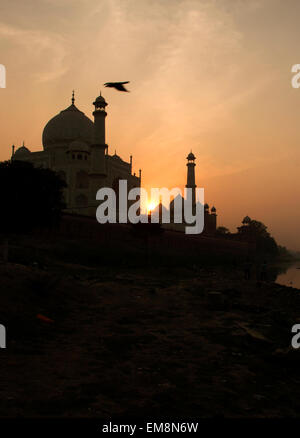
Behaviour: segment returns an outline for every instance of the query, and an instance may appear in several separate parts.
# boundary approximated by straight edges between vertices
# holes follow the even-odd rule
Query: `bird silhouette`
[[[124,86],[124,84],[128,84],[129,82],[130,81],[125,81],[123,82],[108,82],[104,84],[105,87],[114,88],[119,91],[128,92],[130,92]]]

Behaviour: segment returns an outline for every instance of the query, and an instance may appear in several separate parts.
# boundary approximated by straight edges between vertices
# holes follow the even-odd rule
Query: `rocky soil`
[[[291,327],[300,321],[300,291],[270,283],[263,283],[259,288],[254,281],[245,281],[240,270],[231,271],[218,268],[171,269],[155,268],[135,269],[91,268],[63,263],[45,267],[9,263],[0,265],[0,322],[7,328],[7,349],[1,349],[0,417],[89,417],[108,418],[112,416],[141,417],[158,416],[231,417],[266,417],[299,416],[298,402],[300,395],[300,351],[291,348]]]

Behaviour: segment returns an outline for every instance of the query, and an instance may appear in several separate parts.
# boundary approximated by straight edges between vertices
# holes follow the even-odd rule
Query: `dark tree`
[[[241,226],[237,228],[238,230],[238,235],[245,240],[253,242],[256,244],[256,249],[258,253],[273,255],[278,255],[278,247],[276,242],[274,238],[270,234],[266,228],[268,227],[261,222],[256,220],[252,220],[250,217],[246,216],[243,220]]]
[[[31,163],[13,160],[0,163],[1,210],[0,219],[1,232],[6,238],[10,234],[26,233],[36,228],[55,226],[59,221],[64,204],[63,199],[63,188],[67,186],[56,173],[49,169],[39,168],[35,168]]]

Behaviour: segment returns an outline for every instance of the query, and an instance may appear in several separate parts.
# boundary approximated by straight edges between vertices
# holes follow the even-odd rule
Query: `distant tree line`
[[[241,226],[237,227],[237,233],[230,233],[229,229],[221,226],[217,228],[216,235],[221,237],[230,238],[247,241],[251,243],[255,244],[257,253],[262,255],[277,256],[289,253],[287,249],[278,245],[275,240],[270,234],[267,229],[267,226],[261,222],[250,218],[249,216],[245,216],[242,222]]]

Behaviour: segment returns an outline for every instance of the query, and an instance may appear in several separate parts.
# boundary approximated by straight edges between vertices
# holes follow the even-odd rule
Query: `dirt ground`
[[[210,268],[178,269],[146,268],[135,269],[89,268],[77,265],[59,264],[45,268],[10,263],[0,265],[0,322],[7,328],[7,349],[1,349],[0,371],[1,377],[0,417],[89,417],[108,418],[112,416],[139,417],[159,416],[236,417],[260,417],[299,416],[298,402],[300,395],[300,351],[291,348],[291,327],[300,321],[300,291],[266,282],[258,287],[254,281],[244,281],[242,272]]]

